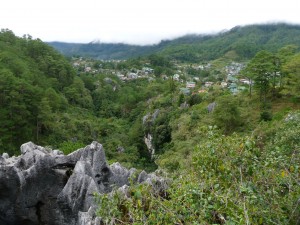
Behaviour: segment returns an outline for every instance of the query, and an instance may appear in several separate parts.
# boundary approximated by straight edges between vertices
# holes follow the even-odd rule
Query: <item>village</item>
[[[80,57],[79,58],[73,57],[72,60],[72,64],[78,73],[82,73],[94,75],[99,74],[103,74],[116,76],[119,79],[124,82],[128,82],[132,80],[141,79],[146,79],[150,82],[156,79],[170,80],[170,79],[179,84],[179,91],[185,95],[189,95],[199,93],[205,93],[214,88],[228,89],[232,94],[236,94],[241,91],[248,90],[249,86],[254,82],[244,77],[240,74],[241,70],[245,67],[245,63],[239,63],[233,61],[225,66],[217,68],[210,63],[196,64],[187,64],[175,62],[172,62],[173,66],[172,70],[173,74],[168,75],[163,73],[159,74],[160,75],[155,74],[155,68],[152,68],[150,62],[145,62],[141,68],[135,67],[125,68],[118,65],[127,63],[125,60],[117,60],[97,61],[97,60]]]

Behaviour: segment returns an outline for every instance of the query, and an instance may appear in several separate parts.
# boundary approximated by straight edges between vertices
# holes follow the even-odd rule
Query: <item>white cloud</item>
[[[0,23],[0,27],[10,29],[20,36],[28,33],[36,38],[40,38],[45,41],[51,41],[56,40],[74,42],[88,42],[95,39],[99,39],[104,42],[108,42],[147,43],[157,42],[162,39],[170,38],[188,33],[206,33],[219,31],[225,29],[229,29],[237,25],[278,21],[290,22],[300,24],[300,15],[298,11],[300,4],[298,0],[275,1],[262,1],[254,0],[250,1],[222,0],[178,0],[174,1],[166,0],[114,0],[106,1],[96,0],[74,1],[66,0],[62,1],[56,0],[46,0],[42,1],[30,0],[25,1],[11,0],[6,0],[1,4]]]

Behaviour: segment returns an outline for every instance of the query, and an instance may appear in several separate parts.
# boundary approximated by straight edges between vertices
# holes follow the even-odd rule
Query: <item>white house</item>
[[[127,75],[128,79],[137,79],[138,77],[139,76],[135,73],[130,73],[128,74]]]
[[[207,87],[211,87],[214,83],[215,82],[211,82],[207,81],[209,82],[205,82],[204,86]]]
[[[226,88],[228,85],[228,83],[226,82],[221,82],[221,86],[222,88]]]
[[[186,88],[195,88],[196,83],[194,82],[187,82],[186,84]]]
[[[174,74],[173,76],[173,80],[179,81],[179,76],[180,78],[179,74]]]
[[[240,79],[239,81],[244,84],[250,85],[250,81],[246,79]]]

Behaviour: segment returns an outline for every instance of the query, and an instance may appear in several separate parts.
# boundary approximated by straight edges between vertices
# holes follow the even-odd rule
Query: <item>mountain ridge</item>
[[[138,57],[141,57],[153,54],[161,54],[180,61],[202,61],[214,59],[220,57],[230,51],[235,51],[240,58],[248,59],[254,56],[258,51],[263,50],[275,51],[284,46],[289,45],[295,45],[300,46],[300,25],[281,23],[275,24],[265,24],[241,26],[237,26],[229,30],[220,32],[215,34],[190,34],[171,40],[162,40],[159,44],[140,46],[142,45],[131,45],[123,43],[97,43],[91,42],[86,44],[78,43],[50,42],[47,43],[63,54],[67,56],[79,55],[85,57],[89,57],[102,60],[108,60],[112,59],[121,60]]]

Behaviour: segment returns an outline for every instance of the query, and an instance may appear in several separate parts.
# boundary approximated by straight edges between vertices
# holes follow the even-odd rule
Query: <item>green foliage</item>
[[[194,94],[192,95],[188,98],[187,103],[191,106],[201,103],[202,99],[200,95],[198,94]]]
[[[260,119],[263,121],[268,121],[272,120],[272,116],[271,112],[267,111],[263,111],[262,113],[261,111]]]
[[[165,89],[165,84],[158,82],[150,83],[146,80],[133,81],[124,85],[117,77],[102,74],[92,75],[79,73],[77,77],[66,59],[50,47],[39,40],[33,40],[29,35],[19,39],[10,30],[2,30],[0,34],[0,120],[1,124],[0,129],[1,134],[0,141],[1,152],[7,152],[11,155],[19,153],[18,148],[23,142],[32,141],[41,145],[50,145],[67,153],[88,144],[96,139],[106,146],[109,158],[123,162],[130,166],[142,167],[146,164],[152,168],[149,154],[143,141],[143,135],[141,123],[145,108],[145,101],[161,92]],[[114,63],[108,62],[101,64],[101,68],[116,68]],[[133,60],[128,62],[129,66],[141,63]],[[120,153],[116,150],[120,145],[126,150]],[[131,128],[132,123],[136,125]]]
[[[80,78],[76,77],[71,85],[65,88],[64,91],[65,95],[71,104],[78,105],[84,108],[90,109],[94,107],[93,106],[92,98],[88,90],[85,88],[84,83]]]
[[[156,55],[151,55],[149,56],[150,64],[156,67],[163,67],[167,66],[165,67],[171,66],[170,62],[164,57]]]
[[[275,44],[274,40],[282,37],[282,30],[289,29],[297,33],[298,27],[279,25],[275,26],[251,26],[247,29],[238,27],[226,33],[211,37],[188,36],[177,40],[178,46],[170,41],[165,42],[158,48],[171,44],[160,54],[152,55],[147,58],[133,59],[125,62],[96,62],[92,64],[103,72],[93,74],[82,72],[84,67],[78,69],[77,76],[65,58],[39,40],[33,40],[29,35],[19,39],[9,29],[0,31],[0,149],[11,154],[18,154],[18,149],[21,144],[30,140],[42,145],[50,145],[61,150],[66,154],[84,146],[95,140],[103,144],[110,162],[118,161],[129,167],[133,166],[153,171],[158,165],[161,169],[171,172],[168,176],[174,178],[168,189],[161,192],[146,184],[132,185],[125,196],[117,192],[99,197],[99,214],[105,223],[120,224],[299,224],[299,134],[299,112],[292,109],[299,109],[299,54],[294,46],[287,46],[276,52],[282,43]],[[182,84],[173,80],[165,80],[158,78],[154,80],[140,79],[123,82],[114,75],[116,69],[127,71],[140,69],[147,65],[154,68],[156,75],[166,74],[171,76],[175,71],[174,63],[163,55],[174,52],[173,58],[194,61],[222,56],[223,58],[214,61],[212,70],[201,72],[199,77],[218,74],[213,79],[217,82],[224,72],[219,68],[234,58],[255,56],[250,62],[242,75],[254,80],[255,89],[251,99],[246,93],[239,93],[234,96],[216,85],[208,90],[208,94],[185,96],[179,93],[178,89]],[[152,136],[156,155],[152,159],[144,142],[144,138],[149,132]],[[218,104],[212,113],[207,113],[207,105],[213,102]],[[266,36],[252,34],[253,31],[271,34]],[[196,71],[189,65],[187,72],[194,75]],[[177,107],[185,101],[190,105],[185,108]],[[257,53],[264,45],[267,50]],[[143,122],[144,115],[150,115],[147,120]],[[237,34],[245,38],[238,41]],[[227,34],[233,39],[228,41]],[[199,44],[199,38],[204,45]]]
[[[116,192],[98,197],[99,210],[98,214],[106,224],[240,224],[297,224],[299,220],[299,159],[299,112],[289,115],[285,121],[278,122],[275,133],[268,133],[273,136],[266,144],[265,148],[261,149],[257,141],[259,137],[236,135],[224,136],[214,127],[200,127],[199,132],[203,138],[187,160],[191,163],[174,176],[174,180],[163,193],[157,194],[154,188],[146,184],[134,185],[129,187],[126,195]]]
[[[85,147],[85,144],[81,142],[69,141],[65,141],[60,144],[59,149],[66,155],[73,152],[75,150]]]
[[[60,92],[63,86],[70,84],[73,79],[74,73],[70,65],[63,57],[50,47],[39,40],[34,40],[29,36],[25,36],[21,38],[16,37],[10,30],[1,30],[0,37],[0,46],[1,50],[0,57],[0,74],[1,78],[0,85],[0,92],[1,100],[0,104],[1,110],[0,114],[1,122],[1,150],[6,151],[10,154],[16,154],[19,147],[22,143],[32,140],[39,142],[41,135],[48,134],[53,127],[54,118],[58,119],[54,113],[65,107],[67,102],[64,100],[63,93]],[[11,41],[8,42],[8,36]]]
[[[105,225],[106,224],[117,224],[123,222],[119,219],[121,219],[122,213],[121,211],[124,206],[124,200],[122,195],[117,192],[117,193],[113,195],[103,194],[105,195],[100,195],[96,194],[97,203],[101,206],[97,211],[97,215],[101,218]]]
[[[283,82],[284,88],[283,86],[282,94],[289,96],[293,95],[294,97],[292,98],[297,99],[297,102],[299,102],[300,98],[299,94],[300,92],[299,77],[300,79],[299,61],[300,63],[300,54],[295,54],[297,55],[293,55],[289,60],[285,61],[287,62],[283,65],[283,69],[286,74],[287,75],[283,78]]]
[[[242,124],[243,123],[239,107],[238,99],[233,96],[229,96],[225,95],[226,96],[223,96],[218,99],[216,108],[213,112],[213,117],[215,121],[215,124],[222,129],[223,129],[225,134],[229,134],[237,130]]]
[[[40,90],[29,83],[25,80],[21,78],[15,77],[13,73],[8,70],[2,69],[0,72],[0,93],[1,99],[0,103],[1,113],[1,133],[0,142],[4,145],[1,147],[7,147],[12,150],[11,154],[15,154],[15,147],[26,141],[32,137],[35,127],[31,122],[35,120],[37,105],[39,100],[36,94],[40,92]]]
[[[178,106],[181,106],[182,102],[183,104],[185,99],[183,92],[182,94],[181,92],[178,98]]]
[[[267,94],[268,94],[270,89],[272,80],[274,79],[274,84],[273,88],[275,88],[275,85],[276,81],[275,81],[277,69],[276,71],[275,56],[269,52],[265,51],[260,51],[260,52],[255,55],[255,56],[250,62],[245,70],[245,72],[250,78],[251,79],[255,81],[254,85],[258,90],[259,88],[260,98],[262,102],[266,103]]]

